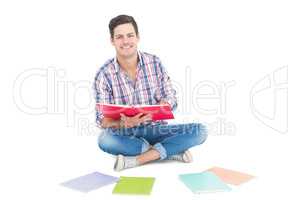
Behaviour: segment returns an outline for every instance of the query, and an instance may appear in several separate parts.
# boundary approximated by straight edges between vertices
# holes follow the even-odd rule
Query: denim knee
[[[201,144],[205,142],[208,136],[207,131],[206,125],[205,127],[203,124],[197,123],[199,124],[195,124],[196,126],[196,133],[198,141],[198,144]]]
[[[99,135],[98,140],[98,147],[103,151],[111,154],[115,154],[115,150],[114,149],[115,145],[113,145],[114,141],[114,140],[112,136],[108,131],[105,130]]]

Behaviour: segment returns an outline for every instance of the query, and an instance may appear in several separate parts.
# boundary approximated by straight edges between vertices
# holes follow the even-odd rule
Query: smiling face
[[[117,57],[120,57],[124,59],[128,59],[133,57],[137,55],[137,45],[139,41],[139,36],[137,35],[133,26],[131,23],[125,23],[127,24],[122,24],[115,27],[114,30],[114,34],[111,40],[112,45],[116,48]]]

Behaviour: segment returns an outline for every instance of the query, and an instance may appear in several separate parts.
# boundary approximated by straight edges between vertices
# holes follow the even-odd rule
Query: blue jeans
[[[102,133],[99,137],[98,142],[99,148],[105,152],[115,155],[121,154],[125,156],[136,156],[147,151],[152,147],[159,152],[161,160],[168,158],[170,156],[181,153],[190,148],[194,146],[202,144],[206,140],[207,136],[207,132],[205,127],[201,124],[195,123],[190,123],[188,124],[181,124],[167,125],[163,124],[153,125],[143,125],[131,128],[115,129],[110,128],[104,129]]]

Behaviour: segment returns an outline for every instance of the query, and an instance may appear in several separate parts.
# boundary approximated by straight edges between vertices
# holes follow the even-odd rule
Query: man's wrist
[[[125,124],[124,120],[120,119],[119,122],[119,128],[125,128]]]

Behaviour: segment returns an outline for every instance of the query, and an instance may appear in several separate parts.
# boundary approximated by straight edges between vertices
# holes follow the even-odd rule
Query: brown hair
[[[136,22],[132,16],[124,15],[120,15],[116,17],[114,17],[114,18],[110,20],[109,25],[109,29],[111,38],[113,38],[114,34],[114,28],[118,26],[119,25],[130,23],[132,24],[135,30],[136,35],[138,35],[139,34],[138,29],[137,23]]]

